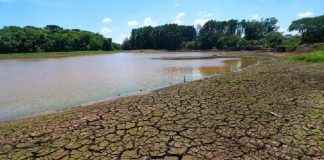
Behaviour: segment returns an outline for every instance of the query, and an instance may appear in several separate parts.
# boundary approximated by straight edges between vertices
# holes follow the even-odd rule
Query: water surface
[[[229,72],[237,71],[248,66],[256,64],[259,60],[251,58],[232,58],[181,60],[158,60],[153,58],[165,57],[194,56],[210,56],[214,53],[169,53],[159,54],[137,53],[120,53],[113,54],[50,59],[28,60],[0,60],[0,120],[12,119],[37,114],[48,111],[62,109],[82,104],[125,95],[143,90],[149,90],[169,86],[170,84],[183,83],[183,77],[185,76],[187,81],[197,80],[218,74]]]

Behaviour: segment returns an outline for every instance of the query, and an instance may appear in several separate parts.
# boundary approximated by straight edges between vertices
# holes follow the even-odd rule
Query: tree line
[[[112,50],[119,47],[118,45],[113,43],[111,38],[106,38],[100,34],[82,30],[76,29],[64,29],[58,26],[54,25],[48,25],[43,28],[39,28],[31,26],[22,27],[14,26],[3,27],[0,31],[0,53],[28,52],[43,52],[66,51],[76,51],[99,50]]]
[[[166,49],[171,50],[178,49],[180,46],[182,42],[186,42],[193,41],[196,36],[196,31],[194,27],[192,26],[185,26],[173,24],[166,24],[166,25],[155,27],[150,26],[141,28],[135,29],[132,30],[130,38],[125,40],[122,46],[123,46],[124,49]]]
[[[122,45],[113,43],[111,38],[105,38],[102,34],[76,29],[65,29],[59,26],[53,25],[48,25],[43,28],[28,26],[24,27],[12,26],[3,27],[0,31],[0,53],[33,52],[77,51],[98,50],[113,50],[122,48],[126,50],[133,49],[164,49],[168,50],[185,49],[224,49],[239,50],[244,49],[248,50],[262,48],[271,48],[283,46],[290,48],[294,48],[303,43],[320,43],[324,42],[324,15],[311,18],[305,18],[293,21],[289,27],[289,31],[297,31],[299,34],[295,36],[286,37],[278,31],[279,27],[277,18],[269,18],[258,20],[234,20],[222,21],[210,20],[202,26],[189,26],[173,24],[168,24],[155,27],[150,26],[133,29],[130,37],[125,39]]]
[[[298,31],[301,35],[301,39],[303,43],[315,43],[324,42],[324,15],[320,16],[311,18],[305,18],[294,21],[292,23],[289,27],[289,31]]]
[[[170,24],[154,27],[145,27],[132,30],[130,38],[125,39],[122,45],[122,49],[165,49],[169,50],[180,49],[211,49],[215,48],[220,49],[245,49],[270,48],[281,46],[295,47],[302,43],[317,43],[324,42],[324,36],[322,36],[324,32],[324,16],[319,16],[319,17],[299,19],[299,20],[293,21],[289,28],[290,31],[298,31],[299,35],[296,36],[286,37],[278,31],[279,28],[277,19],[273,17],[259,20],[234,20],[222,21],[210,20],[202,26],[186,26],[174,24]]]

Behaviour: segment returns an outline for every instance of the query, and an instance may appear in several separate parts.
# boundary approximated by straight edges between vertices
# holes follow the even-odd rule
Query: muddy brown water
[[[184,75],[187,81],[193,81],[228,72],[238,71],[249,66],[257,64],[260,59],[250,58],[223,58],[183,60],[160,60],[155,58],[166,57],[201,57],[214,55],[214,53],[163,53],[159,54],[139,53],[120,53],[114,54],[49,59],[27,60],[0,60],[0,120],[5,120],[19,118],[33,115],[55,110],[65,109],[70,107],[111,98],[115,98],[121,95],[127,95],[136,92],[161,88],[174,84],[183,83]]]

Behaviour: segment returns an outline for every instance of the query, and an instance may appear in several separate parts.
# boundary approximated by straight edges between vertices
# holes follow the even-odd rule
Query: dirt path
[[[282,159],[324,159],[324,74],[319,71],[309,69],[312,65],[303,63],[289,63],[269,62],[248,69],[238,73],[232,73],[208,79],[170,87],[147,95],[128,98],[103,106],[89,107],[62,113],[58,113],[45,116],[6,122],[0,122],[0,159],[140,159]]]

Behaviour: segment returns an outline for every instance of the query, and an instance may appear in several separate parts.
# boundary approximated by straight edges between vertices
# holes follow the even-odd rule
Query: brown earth
[[[324,159],[324,73],[315,69],[324,64],[311,64],[279,61],[270,61],[247,69],[239,73],[231,73],[199,81],[173,86],[144,95],[125,98],[108,104],[82,108],[48,115],[12,121],[0,122],[0,159],[157,159],[312,159]]]

